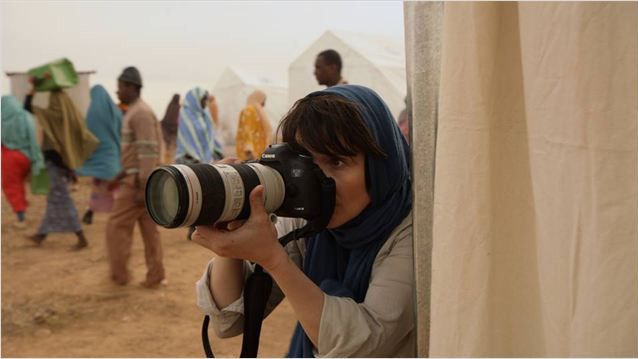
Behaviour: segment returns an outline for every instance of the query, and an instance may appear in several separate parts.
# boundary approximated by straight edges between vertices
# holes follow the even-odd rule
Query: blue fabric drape
[[[109,180],[116,176],[121,170],[121,149],[120,144],[122,121],[122,113],[112,100],[104,87],[100,85],[96,85],[91,88],[91,102],[86,117],[87,127],[98,139],[99,143],[96,149],[82,166],[75,171],[81,176],[89,176],[104,180]]]

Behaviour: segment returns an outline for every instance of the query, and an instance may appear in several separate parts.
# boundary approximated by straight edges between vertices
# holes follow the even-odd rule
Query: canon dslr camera
[[[302,218],[310,220],[321,215],[322,209],[322,196],[327,196],[322,189],[322,183],[326,178],[310,156],[296,152],[286,143],[269,146],[257,162],[238,164],[214,164],[170,165],[162,166],[154,170],[147,181],[146,189],[146,207],[152,218],[157,224],[167,228],[172,228],[199,225],[209,225],[214,223],[248,218],[250,213],[249,195],[253,188],[260,184],[264,186],[264,204],[267,212],[280,216]],[[334,196],[334,190],[328,196]]]

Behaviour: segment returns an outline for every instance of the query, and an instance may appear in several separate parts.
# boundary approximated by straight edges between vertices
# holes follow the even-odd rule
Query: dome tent
[[[212,93],[215,97],[219,106],[220,138],[225,146],[234,145],[239,114],[245,105],[248,95],[255,90],[258,89],[266,93],[267,97],[266,103],[264,108],[270,120],[274,130],[285,113],[288,109],[287,92],[287,88],[283,84],[266,77],[260,76],[255,76],[242,69],[241,70],[235,67],[228,67],[220,76],[213,89]]]
[[[328,30],[304,50],[289,66],[289,105],[313,91],[323,89],[323,86],[318,85],[313,74],[316,56],[322,51],[328,49],[333,49],[339,52],[343,62],[342,75],[348,83],[362,85],[372,88],[385,100],[395,118],[405,106],[404,100],[407,90],[405,67],[405,55],[403,45],[398,41],[376,35],[354,33],[342,31],[332,31]]]

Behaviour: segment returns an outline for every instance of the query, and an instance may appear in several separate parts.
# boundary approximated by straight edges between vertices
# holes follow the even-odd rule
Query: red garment
[[[2,160],[1,169],[2,189],[6,197],[14,212],[23,212],[26,210],[28,203],[26,199],[25,184],[25,180],[30,171],[30,160],[23,153],[18,150],[9,149],[3,145],[1,148],[2,156]]]

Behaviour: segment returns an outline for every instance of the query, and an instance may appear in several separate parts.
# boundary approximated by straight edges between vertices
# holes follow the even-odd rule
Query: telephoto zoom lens
[[[174,165],[162,166],[155,170],[148,179],[146,189],[146,204],[149,214],[156,223],[167,228],[172,228],[196,225],[209,225],[215,223],[248,218],[250,212],[249,193],[259,184],[264,185],[264,204],[267,212],[272,213],[282,205],[285,197],[285,186],[282,176],[273,168],[257,163],[247,164],[214,164]]]

